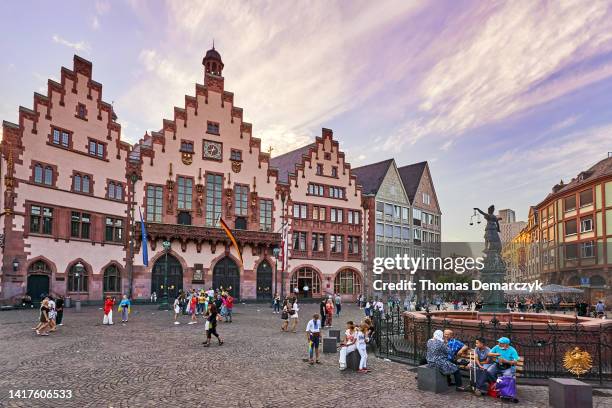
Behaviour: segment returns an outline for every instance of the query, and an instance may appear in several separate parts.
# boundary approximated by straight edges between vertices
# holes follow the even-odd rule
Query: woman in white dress
[[[174,315],[174,324],[177,325],[181,323],[177,320],[181,310],[180,305],[179,299],[180,298],[176,297],[173,305]]]

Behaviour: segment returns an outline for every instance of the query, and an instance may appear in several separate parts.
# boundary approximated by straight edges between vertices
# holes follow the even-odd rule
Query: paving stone
[[[451,406],[455,408],[480,406],[501,407],[501,402],[487,397],[478,397],[465,393],[435,394],[418,390],[415,375],[408,366],[376,358],[373,354],[369,355],[368,366],[372,371],[367,374],[338,370],[338,353],[321,355],[322,364],[312,366],[302,361],[308,356],[305,318],[299,322],[298,333],[280,332],[281,318],[260,305],[239,304],[235,306],[234,323],[219,323],[218,331],[226,343],[219,347],[214,340],[209,348],[203,348],[204,326],[201,317],[196,325],[187,325],[189,318],[181,317],[181,325],[173,325],[171,312],[158,311],[154,306],[135,305],[132,309],[129,323],[102,327],[102,310],[86,306],[79,315],[71,309],[65,312],[64,325],[49,337],[37,337],[31,329],[36,324],[37,310],[0,311],[0,407],[108,407],[121,408],[126,407],[215,406],[234,407],[282,407],[286,406],[313,407],[430,407]],[[29,400],[9,399],[9,391],[18,389],[72,390],[73,396],[70,400],[47,399]],[[519,380],[518,393],[521,407],[544,407],[548,401],[548,388],[521,386]],[[360,321],[363,312],[351,304],[342,308],[342,319]],[[309,316],[319,311],[317,304],[303,304],[300,315]],[[594,407],[610,406],[612,397],[594,396]]]

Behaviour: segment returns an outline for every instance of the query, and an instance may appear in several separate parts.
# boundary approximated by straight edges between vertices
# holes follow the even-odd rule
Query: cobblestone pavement
[[[159,311],[153,306],[134,306],[128,325],[101,326],[102,311],[91,306],[78,314],[69,309],[64,316],[65,325],[49,337],[37,337],[30,328],[36,323],[37,312],[33,310],[0,311],[0,407],[168,407],[192,403],[205,407],[288,407],[475,407],[502,406],[499,401],[464,393],[436,395],[416,390],[415,375],[407,366],[378,359],[371,355],[369,359],[370,373],[340,372],[337,367],[337,355],[322,355],[323,365],[311,366],[301,360],[307,356],[304,330],[307,319],[318,307],[314,305],[302,305],[298,334],[280,332],[280,318],[265,304],[236,305],[234,323],[219,325],[218,331],[225,340],[225,345],[202,348],[204,324],[187,325],[187,317],[182,317],[182,324],[174,326],[170,312]],[[19,389],[72,390],[73,396],[70,400],[47,399],[29,400],[9,399],[9,391]],[[520,386],[518,396],[522,407],[547,407],[548,390],[544,387]],[[336,327],[350,319],[358,320],[362,317],[356,307],[346,305],[340,319],[335,320]],[[596,407],[611,407],[611,397],[595,397]],[[114,321],[121,320],[116,312]]]

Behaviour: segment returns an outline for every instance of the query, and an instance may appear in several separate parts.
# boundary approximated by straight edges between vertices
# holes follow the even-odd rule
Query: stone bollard
[[[332,337],[324,337],[323,340],[323,353],[337,353],[336,338]]]
[[[340,340],[340,330],[334,329],[330,329],[328,333],[329,337],[333,337],[337,339],[336,340],[338,343]]]
[[[576,407],[585,408],[593,408],[592,391],[592,386],[583,382],[574,379],[564,378],[549,378],[549,405],[554,408],[572,408]]]
[[[417,386],[419,390],[428,391],[436,393],[443,393],[448,391],[452,388],[448,386],[448,382],[446,377],[436,368],[432,368],[422,365],[417,368],[418,384]]]

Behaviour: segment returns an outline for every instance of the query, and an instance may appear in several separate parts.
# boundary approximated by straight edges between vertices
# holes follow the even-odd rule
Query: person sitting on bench
[[[467,364],[467,361],[463,362],[457,360],[468,350],[468,346],[459,340],[453,337],[454,335],[453,331],[447,328],[444,332],[444,338],[447,344],[448,350],[448,360],[460,366]]]
[[[471,367],[474,371],[475,375],[476,393],[479,394],[486,394],[488,390],[488,374],[487,370],[490,365],[491,357],[488,356],[491,351],[486,345],[484,337],[480,337],[475,340],[474,359],[474,363],[475,367]]]
[[[454,378],[457,391],[467,391],[462,385],[462,379],[460,370],[456,365],[448,360],[448,348],[444,340],[444,333],[440,330],[436,330],[433,335],[433,338],[427,341],[427,354],[426,352],[427,366],[430,368],[437,368],[443,375],[448,376],[452,374]]]
[[[489,366],[487,370],[489,377],[492,381],[496,380],[499,372],[501,372],[502,376],[514,376],[516,364],[519,360],[519,356],[515,348],[510,345],[510,339],[506,337],[502,337],[497,340],[498,344],[492,348],[489,354],[490,357],[494,357],[494,363]]]

